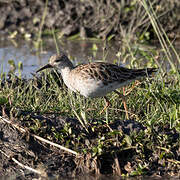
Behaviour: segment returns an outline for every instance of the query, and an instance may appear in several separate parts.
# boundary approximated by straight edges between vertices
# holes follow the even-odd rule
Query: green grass
[[[91,99],[90,98],[86,99],[82,96],[78,94],[76,95],[70,93],[64,85],[60,88],[51,74],[47,73],[42,80],[42,88],[40,89],[36,88],[33,81],[24,84],[23,80],[19,80],[18,86],[16,85],[16,81],[13,80],[15,83],[4,85],[6,86],[1,87],[1,94],[5,97],[9,97],[12,103],[12,107],[16,107],[25,111],[37,111],[43,113],[48,112],[52,112],[59,113],[65,116],[69,116],[74,117],[78,114],[78,116],[82,118],[82,113],[90,119],[92,118],[99,119],[103,120],[107,118],[109,122],[115,121],[117,119],[125,119],[125,115],[122,100],[114,93],[109,94],[108,97],[110,99],[111,105],[107,111],[108,113],[108,118],[106,112],[101,115],[99,113],[104,106],[104,102],[103,98]],[[151,79],[147,79],[144,81],[131,92],[127,99],[128,108],[131,113],[132,118],[145,123],[152,125],[160,123],[167,124],[178,129],[179,117],[180,92],[179,88],[180,86],[179,75],[170,73],[163,78],[160,73]],[[47,86],[46,79],[49,79],[49,84],[47,88]],[[126,89],[130,88],[132,86],[130,84]]]

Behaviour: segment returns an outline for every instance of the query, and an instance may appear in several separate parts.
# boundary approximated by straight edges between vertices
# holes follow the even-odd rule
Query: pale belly
[[[80,80],[76,81],[76,83],[72,84],[67,85],[69,89],[75,92],[79,92],[82,95],[86,97],[96,98],[97,97],[102,97],[111,92],[128,84],[128,82],[122,83],[116,82],[110,83],[107,85],[105,85],[101,82],[103,81],[95,81],[92,79],[87,80],[89,81],[82,81]],[[131,82],[130,80],[129,84]]]

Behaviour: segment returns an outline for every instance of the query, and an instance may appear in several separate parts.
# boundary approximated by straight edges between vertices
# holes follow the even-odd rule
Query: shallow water
[[[22,71],[22,76],[28,78],[32,77],[32,74],[36,72],[39,67],[47,63],[49,58],[52,54],[56,53],[56,49],[55,44],[53,39],[48,38],[43,40],[43,50],[40,52],[36,50],[32,42],[28,41],[18,40],[14,40],[8,39],[0,40],[0,72],[9,72],[10,66],[7,60],[14,60],[16,67],[18,67],[18,63],[22,61],[23,67]],[[107,49],[103,51],[104,44],[100,41],[90,40],[92,41],[76,40],[64,40],[59,42],[58,46],[60,50],[62,50],[71,55],[71,59],[73,60],[74,64],[82,63],[86,63],[90,61],[102,61],[104,60],[108,62],[114,63],[114,60],[119,58],[116,55],[120,48],[114,44],[113,45],[109,45]],[[127,58],[125,62],[122,60],[115,63],[125,66],[129,64],[131,58]],[[160,66],[166,66],[166,69],[170,69],[170,66],[168,62],[162,62],[158,62]],[[16,69],[15,74],[18,75],[18,68]],[[147,63],[147,61],[143,60],[145,61],[140,64]],[[106,51],[106,55],[102,53]],[[175,60],[175,64],[179,62]],[[93,48],[94,44],[97,46]],[[158,50],[157,48],[153,47],[154,48]],[[179,66],[180,68],[180,65],[176,65]],[[163,60],[163,54],[162,57]],[[105,59],[102,58],[105,57]]]
[[[16,45],[13,42],[9,41],[0,42],[0,56],[1,72],[6,72],[6,73],[10,70],[10,66],[8,62],[9,60],[13,60],[17,68],[19,62],[22,62],[23,64],[22,74],[25,76],[30,77],[31,75],[31,73],[35,72],[35,69],[40,65],[43,60],[43,59],[47,59],[48,55],[48,52],[47,54],[43,54],[39,56],[34,53],[33,54],[33,49],[30,44],[26,44],[26,45],[21,42]],[[18,70],[16,68],[16,74],[18,74]]]
[[[17,68],[19,62],[22,62],[23,66],[22,73],[23,76],[28,78],[32,76],[32,73],[36,73],[34,72],[41,66],[47,63],[49,58],[52,54],[56,53],[56,48],[53,39],[47,39],[45,40],[44,41],[43,50],[42,52],[38,52],[35,48],[32,43],[23,41],[14,41],[10,40],[0,41],[0,62],[1,66],[0,68],[0,72],[9,72],[10,68],[10,64],[8,62],[9,60],[13,60]],[[74,64],[81,63],[86,63],[91,60],[94,59],[101,61],[102,61],[102,55],[103,57],[101,42],[97,41],[96,43],[98,47],[98,51],[94,51],[92,50],[93,44],[96,42],[92,41],[64,41],[59,45],[60,49],[66,52],[71,55],[73,60],[74,60]],[[115,50],[113,51],[111,47],[111,53],[108,53],[107,59],[112,62],[113,58],[116,58],[115,53],[116,55]],[[18,67],[15,72],[18,76]]]

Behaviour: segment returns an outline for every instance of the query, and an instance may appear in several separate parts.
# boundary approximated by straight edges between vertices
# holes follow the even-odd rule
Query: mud
[[[68,36],[79,33],[81,37],[89,37],[94,36],[102,38],[106,38],[113,34],[116,40],[122,40],[122,29],[126,31],[129,30],[133,34],[139,33],[146,29],[150,34],[150,39],[157,39],[153,30],[147,15],[143,20],[139,18],[144,16],[145,11],[141,4],[131,4],[130,1],[122,1],[125,3],[116,0],[111,2],[109,1],[96,1],[88,0],[80,1],[76,0],[68,1],[63,0],[55,1],[48,1],[46,9],[46,0],[22,0],[18,1],[14,0],[9,0],[5,1],[0,1],[0,12],[1,16],[0,21],[0,30],[7,33],[17,31],[19,35],[29,33],[34,36],[40,29],[41,23],[43,24],[42,30],[51,30],[51,28],[57,29],[60,33]],[[166,33],[172,38],[176,38],[180,37],[179,31],[180,27],[180,1],[167,1],[169,0],[161,1],[159,0],[152,4],[159,18],[158,19]],[[45,21],[42,23],[43,15],[45,11]]]

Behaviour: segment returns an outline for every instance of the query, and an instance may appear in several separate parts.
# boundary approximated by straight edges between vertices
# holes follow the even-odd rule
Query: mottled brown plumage
[[[137,77],[141,77],[150,75],[157,70],[156,68],[138,69],[130,69],[122,67],[112,64],[100,62],[95,62],[97,63],[93,63],[83,64],[76,67],[71,71],[74,74],[78,74],[82,76],[83,76],[84,79],[91,78],[95,79],[97,81],[99,80],[103,82],[103,84],[107,85],[109,83],[114,83],[112,82],[117,81],[120,83],[126,82],[128,80],[133,80],[137,78]]]

